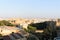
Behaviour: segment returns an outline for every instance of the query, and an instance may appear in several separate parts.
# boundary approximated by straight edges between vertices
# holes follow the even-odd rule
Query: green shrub
[[[35,32],[36,31],[36,27],[30,26],[28,26],[28,31],[33,32]]]

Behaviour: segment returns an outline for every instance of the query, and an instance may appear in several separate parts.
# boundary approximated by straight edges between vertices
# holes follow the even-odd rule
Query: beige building
[[[60,26],[60,19],[56,19],[56,26]]]
[[[0,26],[0,34],[2,34],[2,36],[9,35],[13,32],[15,33],[19,32],[19,29],[15,27],[5,26]]]

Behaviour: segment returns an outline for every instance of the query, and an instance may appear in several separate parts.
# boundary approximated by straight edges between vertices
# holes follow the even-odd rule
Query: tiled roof
[[[11,35],[3,36],[2,40],[27,40],[25,37],[18,33],[12,33]]]

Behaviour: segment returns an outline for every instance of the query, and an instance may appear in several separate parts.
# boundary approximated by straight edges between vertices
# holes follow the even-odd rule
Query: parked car
[[[60,40],[60,37],[56,37],[56,38],[53,39],[55,40]]]

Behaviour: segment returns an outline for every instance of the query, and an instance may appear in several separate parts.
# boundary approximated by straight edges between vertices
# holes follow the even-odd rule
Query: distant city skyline
[[[16,17],[29,18],[60,18],[60,0],[0,0],[0,17],[2,18],[3,16],[3,18]]]

